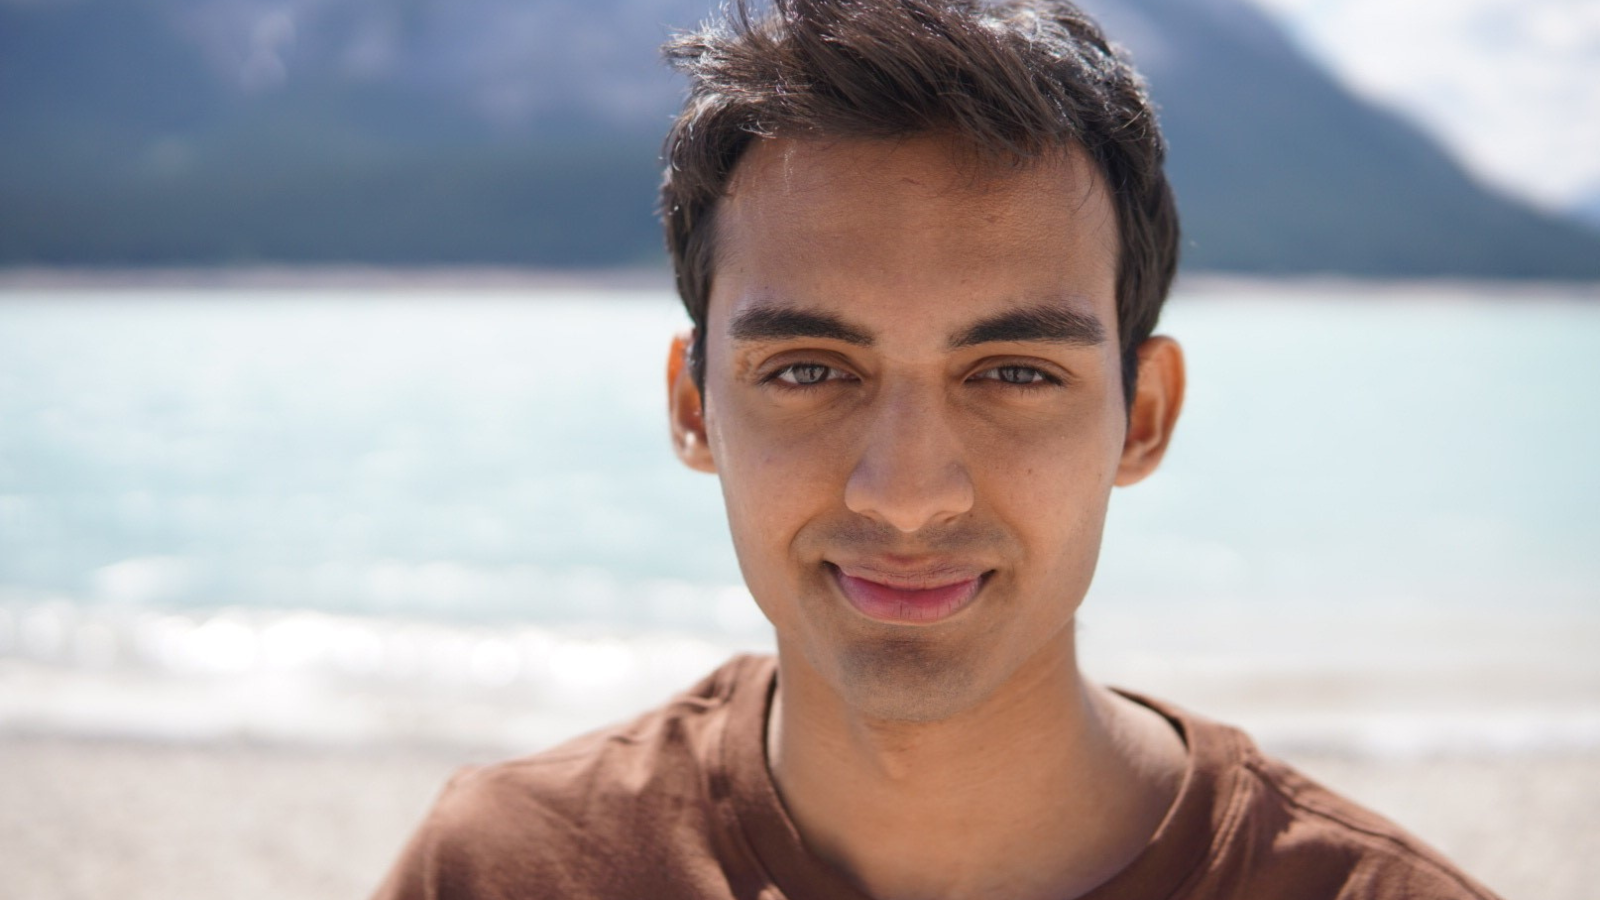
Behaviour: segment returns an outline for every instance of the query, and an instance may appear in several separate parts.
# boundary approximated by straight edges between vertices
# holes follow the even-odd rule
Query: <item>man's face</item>
[[[1128,418],[1121,388],[1115,307],[1117,236],[1114,211],[1094,165],[1078,151],[1016,169],[984,166],[939,138],[897,140],[759,140],[741,162],[718,212],[716,269],[707,322],[703,420],[681,374],[675,394],[674,422],[692,432],[685,459],[719,474],[742,572],[755,599],[775,626],[781,653],[810,667],[848,703],[869,716],[895,720],[944,719],[982,700],[1040,655],[1071,654],[1071,622],[1093,576],[1110,489],[1147,471],[1124,460]]]

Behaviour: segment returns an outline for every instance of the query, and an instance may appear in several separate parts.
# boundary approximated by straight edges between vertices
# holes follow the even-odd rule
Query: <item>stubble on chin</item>
[[[836,686],[845,701],[860,717],[881,722],[915,724],[947,720],[975,704],[978,679],[970,660],[930,634],[858,639],[835,648]]]

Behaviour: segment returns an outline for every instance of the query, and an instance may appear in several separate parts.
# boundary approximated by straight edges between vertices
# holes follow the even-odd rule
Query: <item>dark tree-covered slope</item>
[[[660,240],[652,212],[658,142],[681,88],[657,61],[655,48],[672,27],[692,26],[711,8],[705,0],[238,0],[39,0],[0,4],[0,264],[136,265],[250,262],[499,263],[586,267],[660,262]],[[1353,97],[1292,47],[1271,23],[1240,0],[1098,0],[1089,4],[1140,60],[1162,105],[1187,232],[1186,261],[1191,268],[1248,272],[1600,278],[1600,235],[1481,189],[1435,144],[1404,120]]]

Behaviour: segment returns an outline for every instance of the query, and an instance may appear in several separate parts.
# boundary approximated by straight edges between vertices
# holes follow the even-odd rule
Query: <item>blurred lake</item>
[[[667,447],[663,377],[667,338],[687,321],[668,292],[579,290],[11,288],[0,294],[0,732],[347,742],[398,740],[532,748],[659,701],[737,650],[771,646],[766,627],[740,583],[715,480],[683,470]],[[1191,390],[1175,446],[1156,477],[1115,495],[1097,580],[1079,622],[1090,672],[1250,726],[1268,745],[1403,755],[1459,750],[1500,754],[1600,746],[1600,292],[1571,288],[1239,282],[1179,290],[1162,323],[1187,349]]]

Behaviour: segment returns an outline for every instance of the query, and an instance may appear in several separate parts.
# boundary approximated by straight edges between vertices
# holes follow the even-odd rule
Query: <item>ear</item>
[[[1131,485],[1143,479],[1156,469],[1165,454],[1181,410],[1185,391],[1185,368],[1181,347],[1171,338],[1156,336],[1148,339],[1137,349],[1138,363],[1137,387],[1129,416],[1128,428],[1115,482],[1119,486]]]
[[[701,472],[714,473],[715,467],[707,440],[701,394],[693,379],[687,360],[687,354],[693,340],[693,331],[676,335],[672,340],[667,363],[667,382],[671,435],[676,455],[689,467]]]

